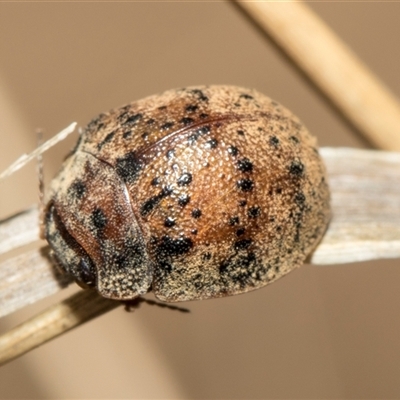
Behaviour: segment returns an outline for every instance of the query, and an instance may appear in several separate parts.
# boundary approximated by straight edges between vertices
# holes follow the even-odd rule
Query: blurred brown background
[[[272,286],[241,296],[186,304],[192,310],[190,315],[144,305],[132,315],[118,309],[0,368],[0,398],[9,398],[400,398],[399,260],[348,265],[320,267],[305,266]],[[24,152],[32,151],[36,143],[35,128],[44,128],[47,139],[76,119],[82,126],[99,112],[166,89],[197,84],[232,84],[253,87],[283,103],[301,118],[323,146],[367,146],[324,101],[230,3],[161,3],[0,3],[0,172]],[[309,4],[360,56],[396,94],[400,95],[399,69],[400,3],[354,3],[313,3]],[[35,168],[34,162],[0,185],[0,219],[37,201]],[[57,300],[58,295],[0,320],[0,328],[3,332]],[[47,181],[55,173],[63,157],[76,139],[76,134],[44,157]]]

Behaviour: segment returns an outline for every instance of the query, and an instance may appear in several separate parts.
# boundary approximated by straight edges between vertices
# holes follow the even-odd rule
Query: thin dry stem
[[[253,22],[259,26],[308,77],[345,116],[378,148],[396,151],[400,151],[400,106],[399,101],[390,91],[357,57],[318,16],[311,11],[308,6],[299,2],[274,2],[266,1],[258,2],[236,1],[235,3],[248,15]]]
[[[398,183],[400,179],[400,153],[364,150],[323,148],[321,154],[327,167],[329,183],[331,188],[333,217],[326,234],[310,258],[311,263],[320,265],[345,263],[384,258],[400,257],[400,187]],[[118,306],[120,303],[102,298],[91,290],[79,293],[55,306],[0,337],[0,363],[4,363],[89,320]],[[47,256],[47,252],[42,249],[25,252],[0,264],[0,314],[5,315],[28,304],[63,289],[70,279],[57,273]],[[0,244],[3,240],[6,244],[0,248],[0,253],[38,239],[37,212],[34,208],[0,223]],[[8,229],[20,241],[12,241]]]

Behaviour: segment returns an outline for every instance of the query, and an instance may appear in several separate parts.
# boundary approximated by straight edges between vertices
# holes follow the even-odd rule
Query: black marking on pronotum
[[[243,159],[238,160],[237,167],[241,172],[252,172],[253,168],[253,165],[251,161],[247,158],[243,158]]]
[[[136,180],[140,171],[143,167],[143,163],[139,160],[134,152],[130,152],[123,157],[116,159],[116,171],[119,176],[126,182],[130,183]]]
[[[178,204],[183,207],[184,206],[188,204],[190,200],[190,196],[186,194],[182,194],[178,199]]]
[[[253,96],[246,94],[242,94],[241,93],[240,98],[248,99],[249,100],[253,99]]]
[[[175,239],[168,236],[163,236],[160,242],[157,247],[158,256],[165,257],[170,257],[175,256],[182,255],[186,253],[193,247],[193,243],[191,239],[186,237],[182,237]]]
[[[91,217],[91,221],[93,225],[96,229],[97,230],[102,231],[100,230],[104,229],[107,224],[107,219],[104,213],[100,208],[97,208],[92,212]]]
[[[298,177],[302,175],[304,171],[304,165],[299,161],[294,161],[290,164],[289,169],[290,173],[293,175]]]
[[[106,144],[112,140],[115,135],[115,131],[114,131],[110,133],[106,135],[106,136],[97,146],[98,150],[99,150]]]
[[[254,185],[253,181],[249,179],[241,179],[237,181],[237,185],[238,189],[243,190],[241,191],[247,192],[251,191],[253,189]]]
[[[197,219],[200,218],[200,217],[202,214],[201,210],[196,208],[197,209],[193,209],[191,214],[193,218]]]
[[[179,186],[184,186],[189,185],[192,181],[192,174],[185,172],[187,173],[183,173],[178,179],[177,182]]]
[[[237,130],[237,133],[242,136],[244,136],[244,134],[245,134],[243,130]]]
[[[86,190],[86,185],[81,180],[77,179],[71,184],[71,185],[68,189],[68,195],[69,193],[72,197],[76,197],[79,201],[85,194]]]
[[[80,259],[78,266],[81,281],[85,283],[86,285],[91,286],[95,284],[96,275],[94,271],[94,268],[90,259],[86,257],[84,257]]]
[[[248,217],[251,218],[255,218],[259,216],[261,212],[260,208],[257,206],[252,206],[254,207],[250,207],[248,211]]]
[[[142,204],[141,209],[140,211],[142,216],[146,216],[147,215],[159,204],[162,199],[168,196],[172,193],[171,189],[167,187],[166,187],[162,189],[162,191],[157,195],[152,197]]]

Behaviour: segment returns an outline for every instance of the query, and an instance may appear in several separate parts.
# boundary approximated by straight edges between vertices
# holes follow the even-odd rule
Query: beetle
[[[324,165],[318,153],[316,140],[293,114],[281,105],[254,90],[231,86],[199,86],[172,90],[134,102],[102,114],[90,122],[81,135],[75,148],[64,162],[60,171],[51,183],[45,213],[45,236],[51,247],[58,265],[79,283],[94,288],[104,297],[127,301],[152,290],[158,299],[169,302],[214,298],[243,293],[265,286],[300,266],[322,237],[330,218],[329,192]]]

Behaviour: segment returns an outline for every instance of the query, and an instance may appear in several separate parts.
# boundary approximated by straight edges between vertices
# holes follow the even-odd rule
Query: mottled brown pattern
[[[119,299],[128,299],[152,289],[158,298],[165,301],[179,301],[210,298],[242,293],[264,286],[300,266],[321,237],[329,220],[329,196],[324,167],[318,153],[315,140],[296,117],[279,104],[253,90],[227,86],[212,86],[173,90],[135,102],[101,115],[88,125],[74,153],[68,158],[59,174],[52,183],[47,223],[47,237],[61,265],[79,281],[94,285],[103,296]]]

